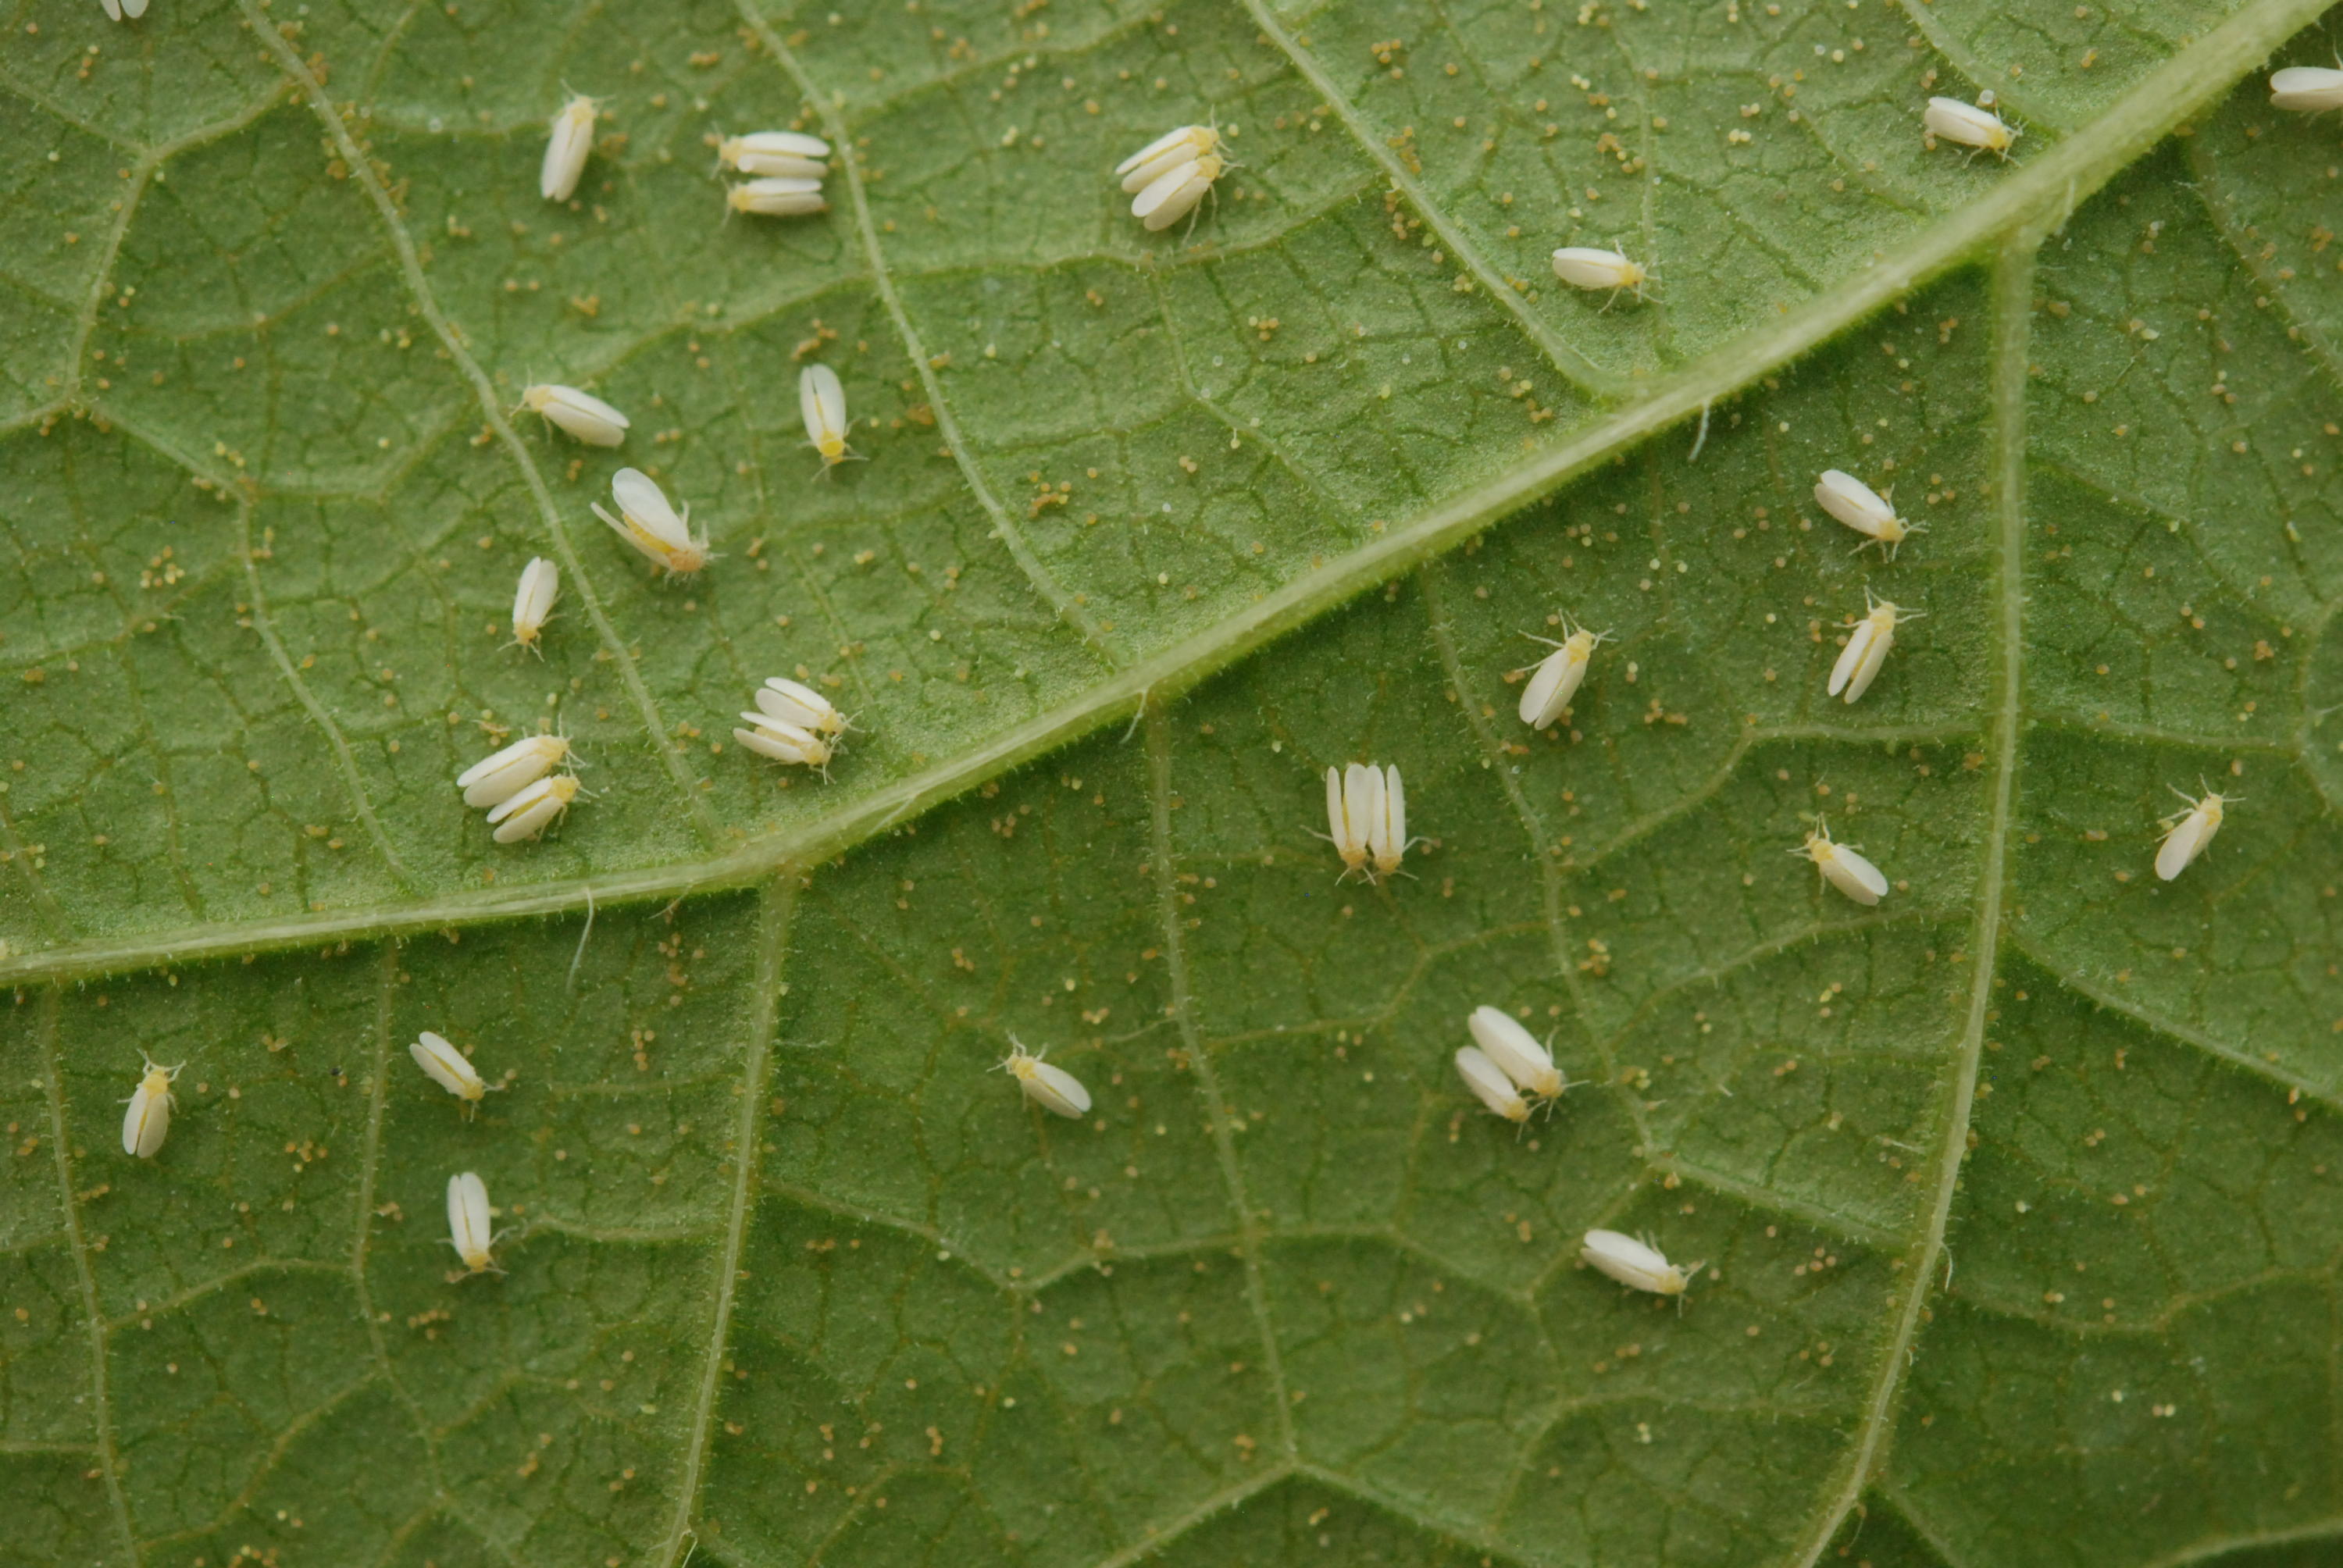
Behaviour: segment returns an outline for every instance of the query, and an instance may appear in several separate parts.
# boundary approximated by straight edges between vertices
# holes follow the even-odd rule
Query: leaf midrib
[[[2313,0],[2257,0],[2149,75],[2090,126],[2020,165],[1983,198],[1924,232],[1834,293],[1791,312],[1779,323],[1652,382],[1646,396],[1344,556],[1306,572],[1192,637],[1113,674],[1070,701],[806,824],[763,835],[701,859],[521,888],[486,888],[356,909],[58,943],[33,952],[0,956],[0,983],[38,982],[471,923],[575,911],[587,904],[644,901],[738,887],[840,853],[931,807],[1138,709],[1187,689],[1354,595],[1460,543],[1632,444],[1703,411],[2030,222],[2059,223],[2093,190],[2200,110],[2322,10]],[[307,70],[248,0],[246,11],[297,83]],[[393,211],[377,203],[394,246],[411,260],[412,244]],[[650,740],[682,784],[681,761],[653,717]],[[556,507],[543,495],[539,506],[558,549],[568,550]],[[378,194],[371,166],[352,144],[344,149],[359,178]],[[516,459],[533,480],[535,469],[508,427]],[[348,133],[328,108],[320,116],[344,142]],[[639,688],[640,674],[621,656],[621,677]],[[1363,120],[1346,123],[1369,145],[1376,139]],[[709,813],[698,789],[685,788],[690,808]],[[639,701],[657,715],[647,689]],[[308,83],[313,107],[325,102]]]

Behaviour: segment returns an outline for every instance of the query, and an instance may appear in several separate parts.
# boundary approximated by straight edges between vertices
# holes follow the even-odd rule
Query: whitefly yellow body
[[[532,557],[522,571],[517,582],[512,618],[513,642],[538,652],[539,638],[558,594],[559,576],[557,565],[546,558]]]
[[[521,392],[521,407],[538,414],[583,443],[599,447],[617,447],[622,443],[630,424],[627,417],[611,404],[580,389],[557,384],[531,384]]]
[[[777,677],[768,678],[753,696],[757,705],[766,719],[775,719],[820,735],[837,736],[849,728],[849,722],[821,693],[796,680]]]
[[[1468,1029],[1477,1047],[1504,1072],[1505,1077],[1525,1092],[1549,1101],[1559,1097],[1567,1086],[1548,1049],[1514,1019],[1493,1006],[1476,1007],[1468,1017]]]
[[[1383,769],[1381,787],[1369,825],[1369,847],[1378,877],[1398,872],[1403,861],[1405,852],[1413,841],[1407,833],[1407,811],[1405,789],[1399,766],[1390,765]],[[1370,764],[1368,773],[1375,771]]]
[[[1228,165],[1216,152],[1178,162],[1141,188],[1133,199],[1131,211],[1149,232],[1161,231],[1192,213],[1207,196]]]
[[[2343,107],[2343,69],[2298,66],[2283,68],[2271,75],[2268,84],[2272,106],[2310,114]]]
[[[726,201],[731,210],[755,216],[784,216],[819,214],[829,208],[822,192],[822,182],[819,178],[797,176],[766,176],[736,183],[728,189]]]
[[[1882,872],[1855,849],[1832,840],[1825,824],[1818,821],[1815,829],[1807,834],[1802,846],[1790,852],[1810,859],[1828,883],[1850,900],[1866,906],[1875,906],[1889,890],[1889,883]]]
[[[1487,1055],[1476,1047],[1460,1047],[1453,1058],[1460,1077],[1490,1112],[1515,1124],[1526,1122],[1532,1109],[1506,1073]]]
[[[491,837],[500,845],[535,839],[567,810],[580,790],[576,776],[564,774],[542,779],[524,788],[489,811],[488,820],[495,828]]]
[[[1187,125],[1170,131],[1121,162],[1114,171],[1125,194],[1137,194],[1170,172],[1219,151],[1220,137],[1215,126]]]
[[[595,99],[579,94],[569,98],[552,116],[540,176],[541,196],[554,202],[567,202],[574,194],[593,146],[595,126],[598,116],[598,104]]]
[[[831,743],[815,731],[779,719],[762,711],[742,710],[739,716],[750,722],[751,729],[735,728],[732,733],[741,745],[760,755],[779,762],[825,769],[836,751]]]
[[[1031,1053],[1012,1036],[1012,1053],[998,1065],[1016,1080],[1026,1099],[1060,1116],[1071,1119],[1085,1115],[1092,1106],[1089,1091],[1074,1075],[1044,1060],[1041,1055]]]
[[[1566,638],[1557,644],[1546,639],[1554,649],[1532,670],[1517,709],[1522,721],[1540,730],[1555,724],[1569,708],[1588,670],[1594,650],[1608,633],[1594,633],[1582,627],[1570,627],[1565,617]]]
[[[1932,95],[1924,112],[1925,131],[1937,139],[1994,153],[2005,159],[2019,133],[1990,110],[1950,97]]]
[[[679,516],[657,483],[634,467],[626,467],[614,474],[610,489],[619,515],[615,517],[597,502],[591,507],[596,515],[641,555],[663,568],[670,577],[699,572],[712,558],[705,533],[694,535],[689,528],[689,507],[688,501]]]
[[[819,180],[826,176],[830,145],[820,137],[804,133],[789,131],[765,131],[726,138],[719,145],[719,160],[724,166],[747,176],[801,178]]]
[[[818,362],[804,366],[800,375],[800,414],[808,441],[820,456],[823,473],[852,456],[847,441],[850,426],[843,387],[834,369]]]
[[[558,735],[537,735],[513,742],[458,774],[455,783],[464,790],[465,804],[477,809],[498,806],[545,776],[571,753],[568,738]]]
[[[1865,618],[1855,625],[1830,677],[1827,690],[1830,696],[1844,696],[1844,701],[1850,705],[1863,696],[1877,675],[1894,644],[1896,628],[1903,620],[1916,618],[1921,612],[1905,610],[1891,601],[1875,598],[1866,588],[1867,610]]]
[[[127,1103],[123,1127],[123,1146],[126,1153],[143,1159],[152,1158],[162,1147],[167,1136],[175,1101],[170,1088],[185,1064],[164,1069],[142,1054],[143,1074]]]
[[[501,1271],[495,1263],[492,1249],[497,1239],[493,1231],[493,1216],[483,1180],[475,1172],[465,1171],[449,1177],[447,1191],[447,1208],[451,1243],[468,1273]]]
[[[1902,543],[1913,534],[1926,529],[1926,525],[1910,523],[1897,516],[1888,499],[1844,470],[1830,469],[1821,474],[1814,490],[1817,502],[1833,518],[1884,547],[1886,556],[1892,559]]]
[[[1598,1229],[1585,1232],[1581,1253],[1583,1260],[1614,1281],[1634,1289],[1665,1296],[1681,1297],[1704,1264],[1696,1262],[1688,1270],[1674,1265],[1656,1247],[1620,1232]]]
[[[2176,879],[2211,842],[2224,821],[2227,805],[2234,799],[2208,789],[2201,798],[2191,798],[2176,789],[2174,792],[2190,806],[2187,812],[2166,821],[2166,829],[2154,867],[2159,879],[2168,882]]]
[[[410,1056],[423,1071],[447,1092],[465,1102],[468,1118],[491,1088],[467,1058],[447,1040],[434,1031],[425,1030],[409,1045]]]
[[[1378,822],[1383,819],[1382,798],[1384,779],[1379,769],[1354,763],[1341,770],[1330,766],[1326,773],[1326,793],[1330,836],[1348,873],[1353,871],[1366,872]]]
[[[1563,282],[1582,290],[1616,292],[1632,289],[1640,300],[1651,275],[1648,268],[1615,250],[1598,247],[1573,246],[1554,249],[1550,259],[1556,277]]]

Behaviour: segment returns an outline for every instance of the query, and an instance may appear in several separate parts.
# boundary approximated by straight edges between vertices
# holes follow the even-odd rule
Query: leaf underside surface
[[[2343,650],[2326,641],[2343,586],[2343,146],[2335,123],[2270,109],[2259,70],[2328,58],[2309,5],[1837,0],[1350,5],[916,0],[901,6],[167,0],[119,25],[93,3],[22,0],[0,19],[0,1564],[1280,1564],[2301,1565],[2343,1553]],[[541,842],[497,846],[449,780],[505,739],[559,727],[590,791]],[[1345,883],[1319,829],[1328,765],[1398,764],[1421,844],[1402,878]],[[838,148],[819,217],[725,220],[714,136],[792,126]],[[1449,1063],[1481,1004],[1547,1033],[1572,1090],[1519,1131],[1481,1111]],[[1144,234],[1105,171],[1171,126],[1213,119],[1236,162],[1193,227]],[[857,724],[826,779],[747,753],[732,718],[767,675],[815,684]],[[690,502],[720,558],[664,581],[587,510],[628,463]],[[1561,725],[1519,724],[1520,673],[1568,619],[1610,634]],[[1682,1303],[1625,1292],[1578,1261],[1592,1226],[1643,1234],[1700,1273]],[[1926,528],[1886,561],[1813,504],[1826,467],[1866,478]],[[1925,98],[1991,92],[2024,136],[2008,161],[1923,143]],[[1866,592],[1917,611],[1859,704],[1824,689]],[[533,381],[587,386],[634,421],[614,453],[512,412]],[[795,387],[810,360],[840,373],[861,460],[818,477]],[[538,197],[546,119],[573,89],[604,103],[576,199]],[[442,1221],[455,1171],[478,1171],[498,1210],[499,1273],[461,1277]],[[2150,869],[2175,787],[2231,798],[2218,839],[2174,882]],[[1644,298],[1569,290],[1546,262],[1558,245],[1614,246],[1654,266]],[[1795,851],[1818,815],[1890,879],[1875,908],[1841,898]],[[993,1068],[1018,1038],[1089,1085],[1087,1117],[1049,1117]],[[161,1152],[120,1151],[141,1052],[179,1074]],[[512,583],[532,555],[563,572],[540,657],[508,645]],[[470,1119],[407,1059],[427,1028],[499,1086]]]

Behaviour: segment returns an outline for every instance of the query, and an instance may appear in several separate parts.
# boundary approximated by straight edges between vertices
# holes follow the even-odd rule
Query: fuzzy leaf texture
[[[932,0],[863,5],[166,0],[118,25],[93,0],[24,0],[0,14],[0,1565],[1161,1565],[1336,1563],[2307,1568],[2343,1553],[2343,1396],[2335,1352],[2343,1217],[2343,651],[2327,639],[2343,586],[2343,129],[2268,106],[2263,70],[2329,56],[2303,0],[1493,0],[1489,4]],[[589,790],[541,843],[498,847],[451,779],[505,740],[560,725]],[[1448,1060],[1483,1003],[1549,1034],[1572,1091],[1519,1132],[1480,1110]],[[1399,764],[1419,845],[1403,878],[1344,885],[1321,829],[1326,766]],[[713,136],[795,126],[834,145],[826,215],[725,219]],[[1144,233],[1107,171],[1166,128],[1218,118],[1236,163],[1194,226]],[[748,754],[732,718],[767,675],[814,684],[858,724],[827,779]],[[689,502],[720,558],[665,582],[587,510],[628,463]],[[1564,617],[1610,634],[1563,725],[1518,723],[1519,671]],[[1683,1304],[1626,1292],[1577,1261],[1589,1226],[1641,1233],[1701,1272]],[[1922,610],[1855,706],[1823,690],[1866,589]],[[2010,161],[1923,144],[1925,98],[1992,92],[2023,136]],[[1889,563],[1812,502],[1834,466],[1928,526]],[[860,457],[823,477],[799,427],[797,374],[815,359],[840,371]],[[623,448],[588,447],[513,407],[532,381],[586,387],[632,417]],[[546,120],[572,89],[606,105],[575,199],[538,197]],[[2206,785],[2238,799],[2210,849],[2170,884],[2152,875],[2159,820]],[[504,1273],[456,1279],[443,1195],[454,1171],[485,1179]],[[1788,854],[1818,812],[1892,883],[1866,910]],[[993,1070],[1014,1035],[1089,1085],[1089,1116],[1048,1116]],[[1561,287],[1548,253],[1614,244],[1656,270],[1643,300]],[[120,1150],[141,1051],[179,1072],[169,1139],[151,1161]],[[507,645],[514,579],[534,554],[563,573],[540,656]],[[498,1084],[471,1120],[407,1055],[427,1028]]]

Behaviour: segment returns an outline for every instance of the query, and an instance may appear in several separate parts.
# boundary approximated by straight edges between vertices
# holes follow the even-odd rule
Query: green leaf
[[[1,675],[0,1024],[0,1563],[799,1563],[2310,1564],[2343,1541],[2334,1358],[2343,1056],[2338,521],[2343,206],[2332,124],[2270,109],[2259,68],[2326,57],[2309,5],[916,5],[828,10],[161,1],[141,20],[35,0],[0,48]],[[497,847],[449,780],[503,739],[560,724],[591,790],[540,843]],[[724,222],[709,133],[793,124],[839,146],[820,217]],[[1216,117],[1238,162],[1192,234],[1140,231],[1104,171],[1172,124]],[[1401,879],[1348,883],[1315,831],[1330,764],[1400,765],[1421,845]],[[1479,1004],[1549,1030],[1572,1091],[1519,1131],[1481,1112],[1449,1062]],[[769,674],[819,684],[858,724],[827,779],[748,755],[729,717]],[[587,510],[627,462],[690,501],[722,558],[662,582]],[[1518,724],[1519,668],[1565,616],[1611,634],[1564,724]],[[1882,561],[1810,502],[1825,467],[1886,486],[1925,531]],[[1681,1302],[1624,1292],[1578,1261],[1590,1226],[1644,1232],[1699,1274]],[[538,379],[588,386],[634,418],[624,449],[587,448],[509,410]],[[1991,89],[2025,136],[2008,162],[1922,144],[1924,98]],[[544,123],[569,86],[609,115],[573,204],[536,196]],[[1866,590],[1920,609],[1858,705],[1824,690]],[[842,374],[861,461],[817,478],[793,394],[809,357]],[[462,1278],[444,1235],[447,1178],[469,1169],[499,1207],[498,1273]],[[2150,874],[2171,787],[2232,798],[2220,838],[2174,882]],[[1614,244],[1657,269],[1649,297],[1591,298],[1554,282],[1554,246]],[[1894,883],[1866,910],[1788,855],[1818,814]],[[1086,1081],[1090,1116],[1050,1118],[992,1071],[1017,1038]],[[178,1072],[170,1138],[152,1161],[118,1152],[140,1052]],[[563,569],[540,658],[507,646],[511,582],[532,554]],[[453,1040],[496,1087],[471,1119],[406,1059],[422,1029]]]

